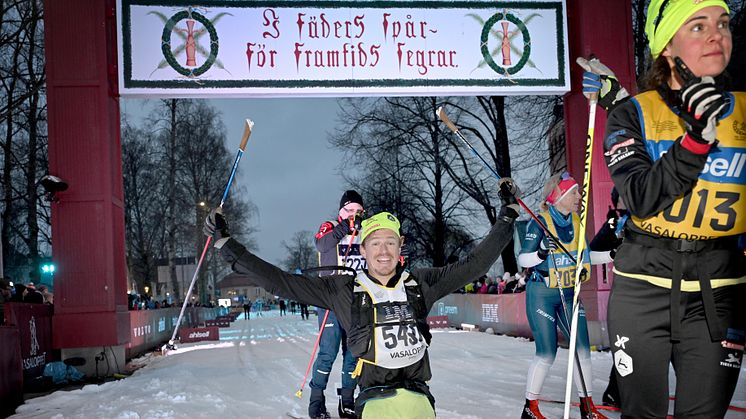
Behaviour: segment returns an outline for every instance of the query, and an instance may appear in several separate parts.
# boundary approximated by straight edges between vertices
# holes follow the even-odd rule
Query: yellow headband
[[[717,6],[724,8],[726,13],[730,13],[728,6],[723,0],[652,0],[648,9],[645,30],[653,59],[658,57],[684,22],[696,12],[706,7]]]
[[[362,221],[362,229],[361,242],[365,240],[368,235],[379,229],[390,229],[399,237],[400,223],[395,216],[388,212],[380,212]]]

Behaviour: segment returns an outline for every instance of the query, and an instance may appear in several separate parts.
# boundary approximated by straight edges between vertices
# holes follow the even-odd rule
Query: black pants
[[[645,281],[616,275],[608,306],[609,331],[624,418],[666,418],[669,401],[669,364],[673,365],[676,377],[674,418],[722,418],[726,412],[737,383],[743,357],[743,350],[729,348],[711,340],[705,316],[700,292],[682,292],[680,305],[681,319],[681,338],[678,343],[670,341],[670,289],[655,286]],[[746,284],[718,288],[713,290],[718,320],[733,340],[742,340],[746,324]]]

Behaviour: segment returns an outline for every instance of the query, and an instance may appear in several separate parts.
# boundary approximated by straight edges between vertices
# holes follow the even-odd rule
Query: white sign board
[[[122,96],[178,97],[403,96],[544,94],[562,94],[570,89],[565,1],[531,1],[509,2],[475,1],[198,1],[191,3],[175,0],[118,0],[119,88]]]

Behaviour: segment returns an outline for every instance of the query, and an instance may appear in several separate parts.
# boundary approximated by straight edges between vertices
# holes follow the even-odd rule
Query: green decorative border
[[[565,45],[563,26],[564,19],[562,2],[501,2],[441,1],[375,1],[367,2],[345,1],[239,1],[221,0],[209,1],[169,0],[121,0],[122,8],[122,27],[123,83],[125,88],[200,89],[213,88],[348,88],[383,87],[444,87],[449,86],[472,87],[488,87],[555,86],[560,87],[565,85]],[[452,9],[456,8],[501,10],[526,8],[535,9],[554,10],[556,15],[558,77],[553,79],[524,79],[510,80],[505,78],[497,79],[432,79],[428,80],[384,79],[306,80],[302,79],[290,80],[199,80],[199,84],[192,80],[150,81],[132,79],[131,44],[131,25],[130,6],[139,6],[228,7],[234,8],[251,7],[300,8],[306,7],[321,8],[353,8],[358,9],[409,8],[432,9]]]
[[[509,13],[497,13],[485,22],[480,39],[481,50],[483,57],[487,63],[493,70],[502,75],[510,75],[515,74],[522,69],[528,60],[531,52],[530,35],[525,25],[520,19]],[[520,60],[515,66],[505,69],[498,65],[494,60],[489,52],[488,41],[491,28],[499,21],[504,19],[514,23],[521,31],[524,42],[524,49]]]
[[[180,11],[170,18],[164,27],[161,47],[164,57],[171,67],[180,74],[189,77],[196,77],[206,72],[214,63],[217,58],[219,49],[219,45],[217,33],[214,27],[206,17],[195,11]],[[191,69],[183,67],[177,62],[171,50],[171,36],[173,29],[180,20],[191,18],[200,23],[207,29],[210,37],[210,53],[207,59],[203,65],[195,69]]]

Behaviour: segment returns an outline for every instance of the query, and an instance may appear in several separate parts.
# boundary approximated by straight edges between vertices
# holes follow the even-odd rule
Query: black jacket
[[[354,276],[349,275],[332,275],[321,277],[313,275],[290,274],[252,254],[242,245],[231,238],[221,247],[221,256],[230,263],[235,272],[246,275],[250,282],[262,287],[272,294],[320,307],[330,309],[336,314],[343,328],[349,331],[352,321],[351,307],[353,302]],[[496,260],[513,235],[513,219],[509,217],[501,217],[480,244],[475,247],[471,253],[459,261],[440,268],[415,268],[410,271],[420,285],[428,312],[437,300],[485,274]],[[431,378],[428,355],[426,354],[419,362],[404,368],[392,370],[374,366],[364,368],[358,382],[362,390],[376,386],[398,386],[408,380],[423,384]],[[426,385],[421,391],[427,392]]]
[[[683,137],[679,137],[667,152],[654,161],[648,152],[646,136],[641,127],[640,115],[635,100],[628,100],[614,109],[608,117],[604,142],[605,158],[613,181],[630,214],[640,218],[650,217],[669,209],[676,199],[691,192],[707,162],[709,153],[697,153],[682,145]],[[647,275],[662,278],[672,278],[672,263],[673,251],[651,248],[625,239],[618,250],[614,261],[616,270],[623,274]],[[696,280],[701,274],[700,270],[707,269],[710,278],[737,278],[746,275],[746,262],[743,254],[734,245],[734,249],[709,251],[700,261],[694,257],[685,260],[683,280]],[[659,237],[641,229],[631,221],[625,224],[625,237],[644,236]],[[661,98],[667,106],[676,109],[675,94],[660,93]]]

